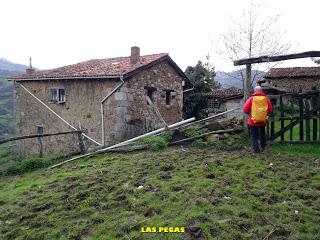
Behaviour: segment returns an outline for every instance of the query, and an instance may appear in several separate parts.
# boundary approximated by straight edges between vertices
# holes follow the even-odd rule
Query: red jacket
[[[266,95],[265,93],[261,92],[255,92],[245,103],[243,107],[243,109],[246,114],[250,114],[252,105],[252,102],[253,96],[265,96],[267,97],[268,107],[268,114],[272,113],[272,105],[270,100]],[[266,125],[266,121],[265,123],[254,123],[250,116],[247,121],[249,125],[254,126],[264,126]]]

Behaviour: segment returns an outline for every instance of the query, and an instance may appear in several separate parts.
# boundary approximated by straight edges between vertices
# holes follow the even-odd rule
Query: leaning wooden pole
[[[111,149],[130,144],[142,138],[149,136],[155,135],[159,133],[163,132],[167,129],[164,127],[145,134],[141,135],[125,141],[111,146],[106,148],[100,149],[96,151],[82,155],[75,157],[50,167],[48,168],[51,169],[57,167],[72,161],[83,158],[93,156],[98,154],[107,152]],[[195,120],[195,118],[189,118],[191,119],[184,120],[180,122],[178,122],[168,126],[169,129],[171,129],[185,124],[191,122]]]

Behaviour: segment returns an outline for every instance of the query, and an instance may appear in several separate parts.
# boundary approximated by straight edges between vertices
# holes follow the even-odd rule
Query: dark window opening
[[[50,99],[52,102],[63,103],[66,101],[65,92],[66,91],[62,88],[51,88],[50,91]]]
[[[38,135],[43,135],[44,131],[44,127],[42,125],[38,125],[36,126],[37,132]]]
[[[154,104],[155,99],[155,95],[156,89],[157,88],[151,87],[145,86],[147,87],[143,87],[146,89],[146,93],[147,95]]]
[[[164,89],[165,93],[166,105],[170,105],[171,104],[171,100],[173,99],[175,95],[174,90],[170,90],[166,89],[165,91]]]

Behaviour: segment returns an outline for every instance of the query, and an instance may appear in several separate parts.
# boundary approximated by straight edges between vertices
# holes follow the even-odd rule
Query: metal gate
[[[273,114],[269,117],[269,121],[266,128],[267,136],[270,141],[280,140],[281,142],[298,143],[320,143],[320,90],[316,90],[302,93],[292,93],[277,95],[271,95],[270,97],[272,100],[274,109]]]

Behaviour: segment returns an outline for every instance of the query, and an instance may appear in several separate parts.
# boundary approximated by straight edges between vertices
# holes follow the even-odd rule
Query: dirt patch
[[[172,185],[171,190],[177,192],[186,190],[185,189],[185,187],[181,185],[175,185],[177,186],[173,186]]]
[[[118,193],[115,199],[115,200],[119,201],[123,201],[127,198],[126,197],[124,193],[119,193],[119,195]]]
[[[183,235],[183,239],[190,240],[206,240],[207,238],[203,230],[199,227],[195,225],[200,222],[205,222],[209,220],[206,218],[195,218],[197,219],[193,219],[190,221],[189,222],[185,228],[185,232]]]
[[[78,201],[82,201],[87,198],[90,194],[89,192],[81,192],[76,195],[76,200]]]
[[[145,218],[146,217],[151,217],[155,215],[156,215],[156,211],[154,209],[150,208],[144,213]]]
[[[159,179],[164,179],[162,180],[171,179],[172,178],[172,174],[169,172],[162,172],[159,177]]]
[[[213,179],[217,178],[216,177],[216,175],[214,173],[210,173],[206,175],[206,178]]]
[[[52,203],[48,203],[38,206],[32,208],[33,213],[34,212],[38,212],[50,209],[52,207]]]
[[[175,166],[171,164],[167,164],[169,165],[164,165],[160,167],[160,170],[163,171],[171,171],[175,169]]]

